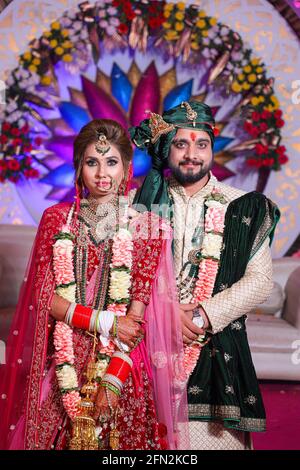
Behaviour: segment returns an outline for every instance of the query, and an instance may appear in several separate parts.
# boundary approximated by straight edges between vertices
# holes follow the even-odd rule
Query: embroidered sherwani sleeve
[[[223,330],[229,324],[241,316],[248,313],[258,305],[264,302],[269,296],[271,292],[273,284],[272,277],[272,261],[271,252],[269,246],[269,238],[267,238],[257,252],[249,262],[244,275],[241,279],[230,287],[217,294],[213,297],[201,303],[209,318],[211,325],[211,332],[215,334]]]

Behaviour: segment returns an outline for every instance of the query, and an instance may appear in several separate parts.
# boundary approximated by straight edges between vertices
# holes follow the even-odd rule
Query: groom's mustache
[[[179,166],[184,165],[192,164],[196,166],[197,165],[203,165],[203,162],[201,161],[188,159],[184,159],[186,160],[183,160],[179,162]]]

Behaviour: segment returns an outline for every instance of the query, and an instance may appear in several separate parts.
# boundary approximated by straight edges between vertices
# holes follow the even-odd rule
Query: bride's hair
[[[96,143],[98,140],[99,134],[104,134],[109,142],[117,148],[120,153],[124,167],[125,179],[127,179],[129,165],[132,159],[133,153],[132,145],[130,140],[126,133],[125,129],[116,121],[108,119],[95,119],[86,125],[81,129],[74,142],[73,162],[76,174],[75,179],[76,182],[81,189],[83,188],[82,174],[83,160],[85,151],[88,145],[92,143]]]

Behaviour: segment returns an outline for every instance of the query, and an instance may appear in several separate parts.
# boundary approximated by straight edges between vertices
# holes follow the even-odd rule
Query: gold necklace
[[[102,242],[112,237],[116,229],[118,221],[118,195],[109,201],[104,203],[99,203],[95,198],[91,197],[81,200],[80,207],[79,220],[84,223],[87,228],[87,232],[92,242],[97,246]]]

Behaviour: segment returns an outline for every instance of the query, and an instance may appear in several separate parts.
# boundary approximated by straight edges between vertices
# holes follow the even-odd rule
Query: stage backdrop
[[[55,202],[73,199],[72,145],[76,132],[92,117],[114,118],[126,126],[135,125],[146,116],[146,109],[159,112],[190,98],[202,100],[212,106],[220,134],[216,140],[214,174],[224,182],[248,191],[256,189],[264,192],[279,205],[282,215],[273,249],[274,257],[283,256],[299,234],[300,132],[299,117],[300,103],[300,66],[299,39],[279,12],[267,1],[254,0],[181,2],[177,3],[121,1],[79,2],[69,0],[57,2],[14,0],[0,15],[1,104],[0,205],[0,223],[37,224],[44,209]],[[134,156],[135,185],[139,184],[150,167],[149,157],[136,149]]]

